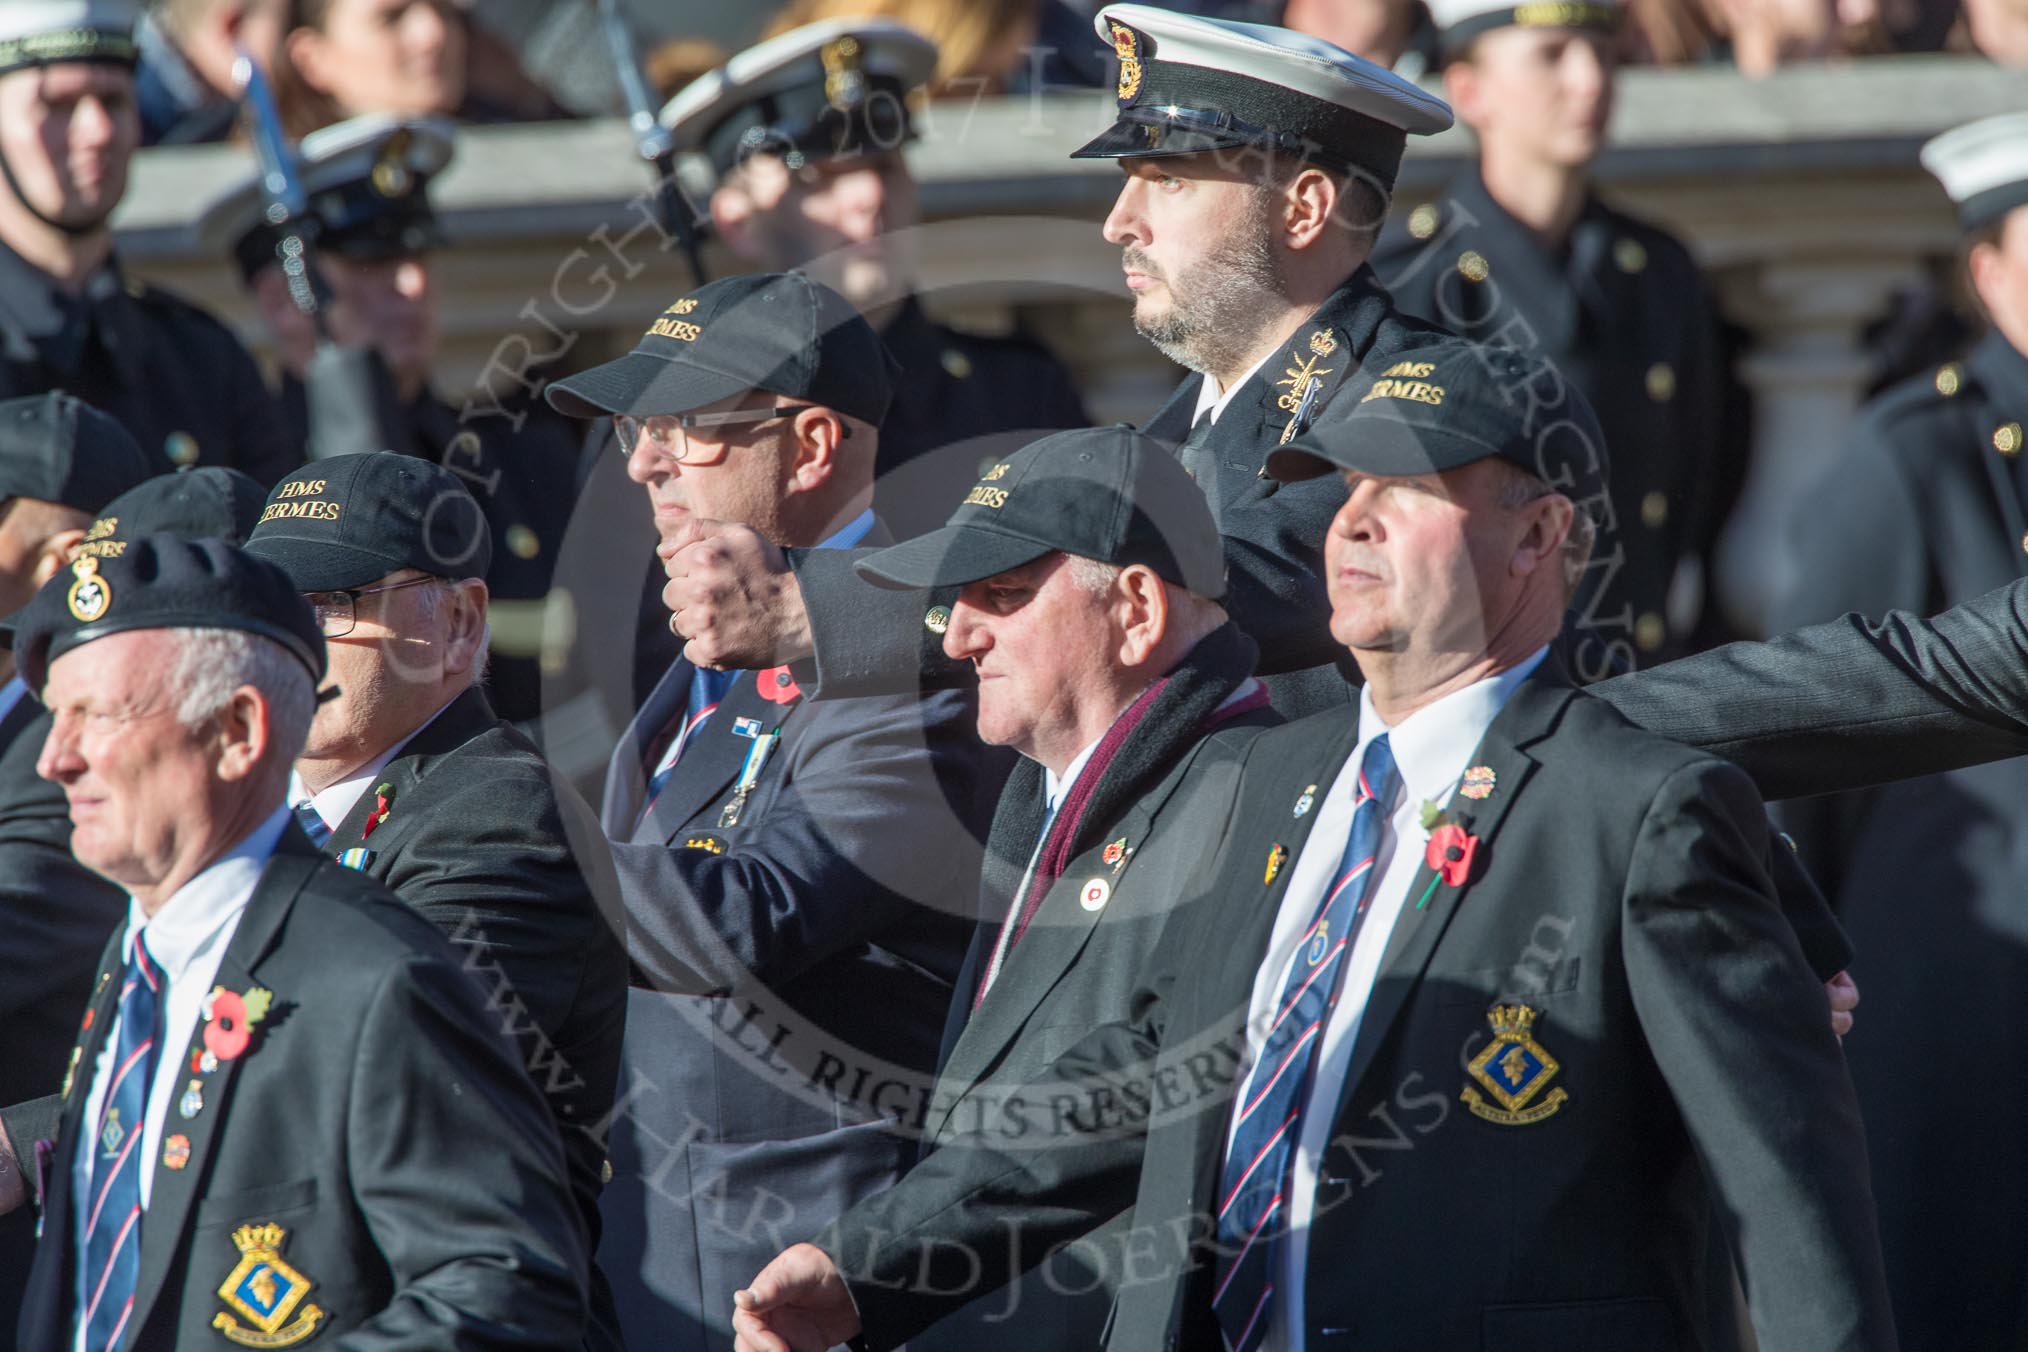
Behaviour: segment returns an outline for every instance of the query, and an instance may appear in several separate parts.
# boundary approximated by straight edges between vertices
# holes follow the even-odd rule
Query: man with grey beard
[[[1144,430],[1173,444],[1207,496],[1226,543],[1230,615],[1261,649],[1260,667],[1279,711],[1291,717],[1346,703],[1350,660],[1330,642],[1321,548],[1341,496],[1330,484],[1278,484],[1261,472],[1265,453],[1335,410],[1331,396],[1354,371],[1420,346],[1456,340],[1434,326],[1399,315],[1366,264],[1409,136],[1437,133],[1452,123],[1448,107],[1412,84],[1325,42],[1283,29],[1198,18],[1140,5],[1110,5],[1098,15],[1096,30],[1121,59],[1116,121],[1074,155],[1119,160],[1125,176],[1103,234],[1120,247],[1137,331],[1192,372]],[[672,581],[664,596],[693,663],[735,667],[811,660],[810,680],[824,696],[884,690],[945,678],[939,637],[949,617],[945,598],[919,593],[879,594],[855,575],[849,551],[783,553],[749,532],[702,521],[663,547]],[[1526,407],[1550,420],[1565,394],[1557,388]]]

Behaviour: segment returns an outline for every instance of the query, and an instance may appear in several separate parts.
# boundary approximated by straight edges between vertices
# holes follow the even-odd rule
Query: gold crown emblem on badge
[[[233,1243],[243,1252],[256,1249],[271,1250],[279,1249],[286,1233],[283,1227],[273,1223],[243,1225],[232,1234]]]
[[[856,37],[844,36],[824,45],[820,52],[820,59],[825,70],[825,97],[833,107],[845,108],[860,103],[865,98],[866,86],[862,63],[862,45]]]
[[[1529,1034],[1537,1017],[1537,1011],[1522,1005],[1492,1007],[1487,1016],[1496,1038],[1520,1038]]]
[[[1138,51],[1138,36],[1134,30],[1114,20],[1110,25],[1111,36],[1120,67],[1116,96],[1121,104],[1131,102],[1140,89],[1143,71]]]
[[[370,184],[378,195],[388,198],[400,197],[408,193],[413,183],[413,174],[406,160],[413,137],[407,128],[396,130],[382,146],[370,174]]]

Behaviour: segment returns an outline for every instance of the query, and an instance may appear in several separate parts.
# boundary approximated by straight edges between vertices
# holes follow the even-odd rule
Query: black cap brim
[[[961,586],[1019,568],[1056,551],[1056,546],[971,525],[948,525],[933,532],[884,549],[854,564],[859,575],[875,585],[894,590]]]
[[[1502,448],[1466,434],[1439,427],[1394,422],[1373,418],[1347,421],[1335,427],[1341,435],[1315,434],[1269,453],[1264,466],[1269,476],[1283,483],[1305,481],[1344,469],[1380,477],[1410,477],[1453,469],[1502,453]]]
[[[256,536],[245,545],[246,552],[280,568],[298,590],[306,593],[361,587],[410,565],[400,559],[393,559],[349,545],[331,542],[292,539],[284,536]]]
[[[614,414],[648,415],[686,413],[742,394],[756,387],[748,377],[724,374],[690,362],[634,352],[607,363],[550,383],[544,395],[553,409],[565,416],[588,419]]]
[[[1246,137],[1215,134],[1204,129],[1150,122],[1132,121],[1122,118],[1070,155],[1075,159],[1112,159],[1138,157],[1153,158],[1193,154],[1212,150],[1229,149],[1250,144]]]

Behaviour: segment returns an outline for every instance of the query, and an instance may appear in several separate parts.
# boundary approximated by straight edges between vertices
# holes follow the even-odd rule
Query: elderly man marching
[[[55,718],[40,766],[68,795],[76,856],[129,894],[129,916],[107,945],[61,1095],[5,1113],[0,1158],[35,1171],[44,1225],[15,1346],[35,1352],[237,1345],[286,1347],[326,1333],[325,1341],[502,1348],[574,1345],[586,1315],[586,1255],[554,1130],[538,1093],[441,937],[375,882],[320,856],[291,821],[284,790],[327,667],[313,612],[283,572],[224,544],[154,536],[109,557],[84,556],[45,587],[19,620],[15,642],[23,673]],[[0,1169],[0,1209],[21,1203],[22,1177]]]

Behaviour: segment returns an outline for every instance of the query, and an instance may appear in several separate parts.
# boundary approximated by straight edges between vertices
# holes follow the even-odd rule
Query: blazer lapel
[[[1425,860],[1417,870],[1393,928],[1364,1014],[1337,1103],[1341,1112],[1375,1057],[1460,904],[1490,862],[1482,856],[1463,885],[1445,884]],[[1482,740],[1471,763],[1492,768],[1497,787],[1491,796],[1477,804],[1453,794],[1445,816],[1478,838],[1478,850],[1488,855],[1497,848],[1496,834],[1538,763],[1523,749],[1547,734],[1576,692],[1545,667],[1522,683]]]
[[[617,744],[609,762],[601,808],[602,825],[609,839],[626,840],[632,836],[652,769],[647,760],[661,734],[684,706],[691,681],[692,666],[680,656],[659,680]]]
[[[45,1184],[42,1245],[58,1245],[57,1258],[67,1293],[70,1281],[70,1251],[75,1242],[73,1232],[72,1163],[86,1127],[82,1119],[92,1074],[117,1015],[124,964],[121,946],[125,931],[124,925],[111,937],[103,954],[73,1060],[66,1077],[66,1092],[55,1146]],[[23,1171],[35,1169],[34,1142],[16,1142],[15,1147]]]
[[[1145,435],[1174,443],[1182,441],[1189,434],[1194,420],[1193,415],[1204,377],[1193,373],[1181,382],[1161,407],[1141,429]]]
[[[761,697],[752,672],[740,672],[718,707],[686,747],[676,769],[631,838],[635,843],[668,841],[715,800],[727,796],[755,739],[739,735],[734,726],[742,717],[759,720],[763,731],[771,730],[794,712]]]
[[[154,1170],[150,1201],[144,1222],[131,1330],[145,1330],[149,1312],[184,1241],[189,1210],[201,1192],[220,1125],[228,1111],[232,1092],[246,1059],[259,1056],[261,1033],[243,1056],[224,1062],[210,1076],[191,1070],[195,1059],[205,1050],[202,1020],[185,1048],[178,1048],[174,1061],[166,1053],[155,1073],[177,1077],[178,1087],[172,1103],[180,1103],[186,1084],[198,1080],[203,1106],[195,1116],[186,1118],[173,1106],[163,1134],[183,1134],[190,1142],[188,1164],[177,1170],[162,1168],[153,1159],[142,1164]],[[220,962],[214,985],[241,993],[258,984],[254,975],[321,856],[291,829],[269,861]],[[288,991],[277,991],[264,1023],[278,1022],[292,1014]]]
[[[392,787],[388,797],[391,815],[423,775],[432,760],[461,746],[498,721],[482,691],[475,686],[461,694],[412,737],[359,798],[325,844],[325,852],[334,857],[351,847],[363,845],[371,848],[367,822],[375,811],[378,785],[385,783]]]

